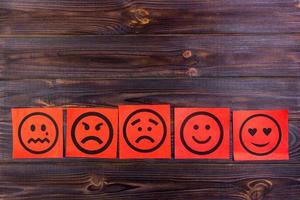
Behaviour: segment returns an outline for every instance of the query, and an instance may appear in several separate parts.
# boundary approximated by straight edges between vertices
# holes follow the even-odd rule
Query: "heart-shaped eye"
[[[248,130],[248,131],[253,137],[257,131],[257,129],[255,128],[251,129],[250,127]]]
[[[264,131],[265,135],[269,135],[271,133],[272,129],[270,128],[263,128],[263,133]]]

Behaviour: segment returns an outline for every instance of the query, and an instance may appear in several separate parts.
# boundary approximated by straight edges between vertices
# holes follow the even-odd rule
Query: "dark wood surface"
[[[0,183],[4,193],[12,199],[126,199],[183,199],[187,198],[196,199],[233,199],[237,200],[244,199],[284,199],[288,196],[291,199],[299,199],[300,191],[299,181],[296,177],[300,177],[299,164],[271,164],[267,165],[257,164],[200,164],[196,162],[190,163],[185,163],[177,161],[137,161],[133,162],[111,161],[79,161],[75,163],[57,162],[42,163],[40,162],[23,163],[23,164],[14,163],[2,165],[0,169],[1,177]]]
[[[125,0],[0,0],[0,199],[186,199],[283,200],[300,200],[300,1],[296,0],[154,0],[147,1]],[[11,107],[47,107],[60,106],[65,108],[74,106],[95,107],[115,107],[119,104],[141,104],[169,103],[173,106],[229,107],[234,110],[245,109],[289,109],[289,139],[290,161],[237,162],[230,160],[118,160],[93,159],[38,159],[12,160],[12,152]]]
[[[47,78],[58,79],[62,78],[83,79],[100,78],[104,79],[111,78],[178,78],[201,77],[239,77],[243,76],[270,77],[278,76],[291,77],[300,77],[300,54],[299,50],[300,40],[300,35],[230,35],[206,35],[154,36],[117,36],[77,37],[29,37],[12,37],[0,39],[0,43],[3,47],[3,53],[5,65],[0,66],[3,71],[1,77],[8,79]]]
[[[129,34],[142,33],[147,34],[160,33],[164,34],[185,33],[299,33],[300,17],[299,13],[300,7],[298,0],[253,0],[249,1],[245,0],[151,0],[147,1],[137,0],[69,0],[1,0],[0,18],[2,25],[0,29],[0,33],[4,35],[42,35],[73,34],[77,35],[88,34]]]

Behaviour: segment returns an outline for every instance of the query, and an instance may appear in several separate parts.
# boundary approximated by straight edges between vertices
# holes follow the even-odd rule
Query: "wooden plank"
[[[103,161],[90,160],[89,162],[82,162],[78,160],[68,163],[63,162],[65,161],[44,163],[39,162],[19,163],[8,163],[0,165],[0,198],[5,199],[123,199],[183,199],[187,198],[198,199],[234,199],[238,200],[245,199],[251,199],[255,200],[264,199],[274,199],[279,200],[287,198],[291,200],[295,200],[299,198],[300,192],[300,175],[299,164],[290,165],[284,164],[228,164],[224,165],[214,164],[200,164],[195,161],[192,163],[184,163],[180,161]]]
[[[208,78],[199,78],[197,79],[135,79],[107,80],[97,79],[91,80],[49,79],[26,79],[1,81],[0,90],[1,97],[0,114],[1,118],[5,118],[9,119],[9,108],[14,107],[48,106],[116,106],[120,104],[135,103],[169,103],[174,106],[195,106],[210,107],[214,106],[221,107],[229,107],[234,110],[241,109],[280,109],[285,108],[290,110],[290,119],[300,119],[300,83],[298,78],[220,78],[216,79]]]
[[[300,35],[274,35],[270,36],[264,35],[247,36],[235,35],[200,35],[196,36],[113,36],[91,37],[68,37],[46,38],[0,38],[0,74],[0,78],[4,79],[39,78],[78,78],[82,79],[105,78],[160,78],[219,77],[238,77],[242,76],[271,77],[277,76],[286,77],[300,77]]]
[[[83,0],[16,0],[1,0],[0,5],[1,26],[0,31],[0,35],[78,35],[127,34],[138,33],[142,34],[157,33],[165,34],[176,33],[292,33],[299,32],[300,24],[300,16],[299,14],[300,4],[298,0],[254,0],[250,1],[230,0],[184,0],[158,0],[144,1],[134,0],[130,1],[124,0],[91,0],[87,1]]]
[[[11,160],[11,118],[10,109],[13,107],[45,107],[58,106],[67,107],[71,106],[106,107],[115,107],[120,104],[132,104],[147,103],[151,104],[160,103],[169,103],[173,106],[194,107],[229,107],[234,110],[243,109],[289,109],[290,125],[290,141],[291,161],[300,161],[299,153],[300,151],[299,138],[300,84],[297,78],[221,78],[217,79],[205,78],[191,80],[181,79],[167,79],[163,80],[149,79],[138,79],[134,80],[130,79],[116,80],[91,80],[43,79],[26,79],[1,81],[0,90],[1,97],[0,100],[0,135],[1,139],[0,148],[0,158]]]

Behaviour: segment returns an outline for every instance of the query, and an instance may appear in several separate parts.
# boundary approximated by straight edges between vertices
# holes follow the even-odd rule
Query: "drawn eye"
[[[207,131],[208,130],[211,128],[210,125],[206,125],[205,127]]]
[[[83,125],[85,130],[89,130],[89,128],[90,128],[88,124],[84,122],[82,122]]]
[[[42,124],[41,126],[41,130],[44,131],[46,130],[46,128],[45,124]]]
[[[100,123],[95,126],[95,130],[97,130],[97,131],[101,129],[101,127],[103,124],[104,123]]]
[[[263,128],[263,132],[266,133],[264,134],[268,136],[271,132],[273,130],[270,128]]]
[[[142,128],[140,127],[138,127],[138,131],[142,131]]]
[[[32,124],[30,127],[31,131],[35,131],[35,125]]]
[[[257,131],[257,129],[255,128],[251,129],[250,127],[248,130],[248,131],[253,137]]]
[[[150,131],[153,129],[150,127],[148,127],[147,130]]]
[[[198,125],[194,125],[193,128],[194,130],[198,130],[199,128],[199,126]]]

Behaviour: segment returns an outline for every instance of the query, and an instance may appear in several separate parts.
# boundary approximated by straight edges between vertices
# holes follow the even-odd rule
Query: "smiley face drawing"
[[[267,155],[271,153],[276,150],[279,145],[281,141],[282,136],[282,132],[280,126],[276,120],[272,117],[268,115],[264,114],[256,114],[247,118],[243,123],[240,129],[239,134],[240,141],[244,149],[250,153],[254,155],[261,156]]]
[[[217,117],[212,114],[208,112],[201,111],[199,112],[195,112],[187,116],[184,120],[180,128],[180,138],[185,148],[189,151],[195,154],[200,155],[206,155],[211,153],[215,151],[221,144],[223,140],[224,131],[222,125],[220,121]]]
[[[49,115],[45,113],[41,112],[34,112],[24,117],[21,122],[18,128],[18,138],[20,142],[24,149],[31,153],[36,154],[41,154],[45,153],[49,151],[54,147],[57,142],[58,138],[58,126],[54,119]]]
[[[140,109],[131,113],[125,120],[123,128],[123,132],[124,138],[127,144],[134,150],[138,152],[145,153],[153,152],[159,148],[164,142],[166,138],[167,134],[167,128],[166,124],[161,115],[153,110],[149,109]]]
[[[74,122],[71,129],[71,134],[72,140],[76,147],[82,152],[88,154],[97,154],[102,152],[108,148],[111,143],[113,139],[113,128],[111,122],[103,114],[96,112],[87,112],[80,115]]]

